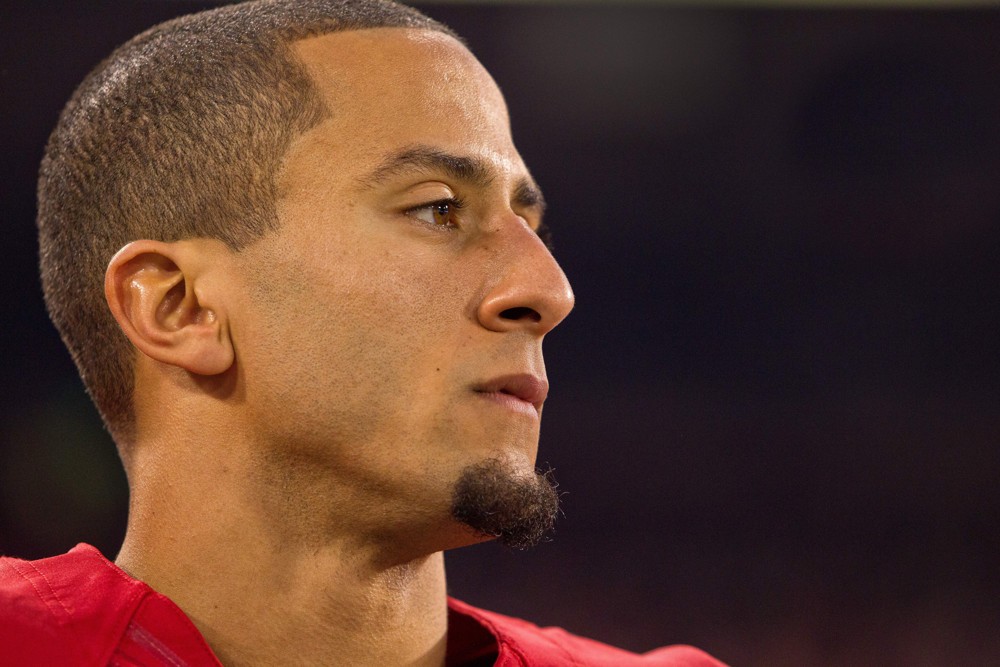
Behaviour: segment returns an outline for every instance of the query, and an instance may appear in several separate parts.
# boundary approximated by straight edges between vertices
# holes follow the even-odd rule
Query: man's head
[[[505,105],[496,85],[475,58],[448,31],[407,9],[380,3],[281,2],[232,7],[169,24],[137,38],[85,83],[62,118],[43,164],[40,211],[43,280],[50,310],[109,426],[126,450],[146,437],[176,429],[179,439],[192,419],[208,440],[241,442],[267,487],[334,495],[353,506],[357,530],[394,530],[385,518],[421,530],[435,524],[442,505],[478,532],[522,544],[538,534],[555,511],[554,492],[533,470],[541,405],[547,389],[540,341],[573,307],[570,286],[537,234],[544,202],[511,141]],[[111,261],[102,284],[113,317],[104,318],[100,276]]]
[[[111,255],[131,240],[147,238],[165,241],[201,237],[217,238],[237,250],[277,227],[275,177],[285,151],[294,138],[330,113],[290,51],[290,43],[311,35],[362,28],[407,26],[447,33],[447,29],[411,9],[385,1],[279,0],[228,6],[161,24],[130,40],[94,69],[69,101],[47,146],[38,188],[41,272],[47,306],[106,424],[119,442],[131,439],[134,425],[132,402],[134,351],[111,317],[104,303],[103,276]]]

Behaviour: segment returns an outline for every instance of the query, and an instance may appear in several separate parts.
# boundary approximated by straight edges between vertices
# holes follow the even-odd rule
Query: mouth
[[[528,374],[516,374],[499,377],[476,385],[472,389],[485,398],[517,411],[528,412],[535,416],[539,415],[547,395],[549,387],[547,380]]]

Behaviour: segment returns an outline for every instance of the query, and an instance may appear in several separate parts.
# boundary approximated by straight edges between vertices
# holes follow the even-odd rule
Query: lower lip
[[[476,392],[479,396],[503,408],[535,418],[539,417],[537,408],[530,402],[521,399],[513,395],[501,392]]]

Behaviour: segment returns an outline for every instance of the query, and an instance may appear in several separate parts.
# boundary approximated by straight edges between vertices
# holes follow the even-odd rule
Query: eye
[[[464,204],[458,199],[450,198],[412,208],[407,210],[406,214],[432,226],[443,228],[458,228],[457,214]]]
[[[553,235],[551,230],[546,223],[542,222],[536,231],[536,233],[550,252],[554,252]]]

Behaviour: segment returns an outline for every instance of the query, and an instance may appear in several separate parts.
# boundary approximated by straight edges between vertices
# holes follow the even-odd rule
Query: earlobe
[[[157,361],[182,368],[197,375],[217,375],[232,367],[234,354],[224,315],[219,304],[212,304],[199,285],[207,280],[201,270],[211,263],[198,256],[198,248],[187,242],[168,243],[142,240],[127,244],[110,261],[105,277],[105,294],[110,310],[125,334],[142,353]]]

